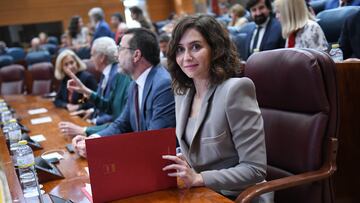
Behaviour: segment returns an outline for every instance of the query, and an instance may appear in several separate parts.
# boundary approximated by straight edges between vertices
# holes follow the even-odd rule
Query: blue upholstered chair
[[[50,52],[44,51],[38,51],[36,52],[31,52],[26,55],[25,60],[27,65],[30,66],[35,63],[44,62],[51,62],[51,57],[49,53]]]
[[[8,55],[12,56],[15,63],[21,61],[23,61],[25,58],[26,54],[24,49],[20,47],[12,47],[7,49],[9,50],[7,51]]]
[[[342,28],[346,18],[351,15],[359,11],[360,7],[358,6],[344,6],[346,7],[341,7],[320,12],[316,17],[318,20],[319,25],[320,25],[324,32],[327,40],[330,43],[338,43]]]
[[[0,55],[0,68],[4,66],[6,66],[14,63],[14,60],[12,56],[5,54],[7,55]]]

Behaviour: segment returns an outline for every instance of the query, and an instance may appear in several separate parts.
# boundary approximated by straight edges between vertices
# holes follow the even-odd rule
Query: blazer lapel
[[[271,33],[270,34],[272,17],[270,17],[269,21],[266,26],[265,29],[265,30],[261,43],[259,48],[261,52],[262,51],[264,50],[264,47],[268,38],[269,38],[269,36]]]
[[[191,146],[195,138],[198,134],[198,132],[204,121],[209,110],[208,109],[208,105],[209,101],[214,93],[216,89],[216,87],[218,86],[214,85],[212,86],[211,86],[205,96],[203,101],[202,102],[201,108],[195,125],[194,134],[193,138],[191,142],[190,144],[189,142],[189,151],[191,150]]]
[[[254,33],[254,31],[256,28],[255,24],[254,24],[249,31],[247,35],[246,46],[246,57],[249,57],[251,53],[250,44],[251,46],[251,40]]]
[[[190,112],[192,102],[195,91],[193,88],[190,88],[187,92],[183,100],[180,105],[182,105],[178,108],[182,111],[181,112],[177,112],[177,121],[178,137],[180,137],[179,141],[182,141],[183,139],[185,128],[185,124],[186,126],[187,122]]]

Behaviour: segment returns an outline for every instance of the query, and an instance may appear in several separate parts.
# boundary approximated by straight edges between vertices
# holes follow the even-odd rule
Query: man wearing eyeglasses
[[[167,71],[160,63],[158,43],[155,34],[148,30],[143,28],[135,28],[128,30],[122,38],[118,50],[118,55],[119,65],[125,72],[131,76],[133,80],[130,85],[128,91],[128,101],[122,114],[112,123],[105,129],[97,133],[90,136],[90,138],[103,136],[107,136],[130,132],[152,130],[164,128],[175,127],[175,107],[174,96],[171,87],[171,77]],[[76,152],[86,158],[85,137],[80,135],[73,138],[72,143]],[[68,88],[78,91],[83,91],[75,77],[69,84]]]

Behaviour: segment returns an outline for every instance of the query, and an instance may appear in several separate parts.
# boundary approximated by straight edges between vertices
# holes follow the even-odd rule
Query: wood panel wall
[[[105,15],[106,20],[109,22],[112,13],[117,12],[123,13],[124,8],[122,2],[119,0],[0,0],[0,26],[23,24],[37,23],[57,21],[61,21],[65,30],[67,26],[72,15],[81,15],[85,23],[89,22],[88,17],[88,11],[93,7],[100,7],[104,9]]]

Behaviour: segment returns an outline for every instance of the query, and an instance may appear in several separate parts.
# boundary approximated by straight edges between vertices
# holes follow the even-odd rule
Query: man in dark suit
[[[239,50],[241,59],[246,60],[252,53],[260,51],[269,50],[280,48],[283,48],[285,44],[285,41],[282,37],[281,30],[281,26],[279,22],[276,18],[272,16],[272,9],[270,0],[249,0],[247,4],[247,8],[250,12],[252,18],[254,22],[249,23],[244,26],[240,30],[234,31],[235,30],[230,30],[236,43]],[[242,38],[241,42],[235,40]],[[236,38],[238,34],[240,38]]]
[[[93,41],[98,38],[101,37],[108,36],[106,37],[114,38],[114,35],[111,30],[108,24],[105,22],[104,17],[104,13],[102,9],[98,7],[95,7],[90,10],[88,14],[90,19],[91,24],[95,27],[95,30],[93,36]]]
[[[339,43],[340,41],[340,47],[342,50],[344,59],[353,58],[355,58],[360,59],[360,13],[359,11],[353,15],[349,16],[346,20],[342,29],[342,34],[341,32]]]
[[[105,129],[97,133],[90,136],[90,138],[103,136],[107,136],[129,132],[144,131],[164,128],[175,127],[175,109],[174,96],[171,87],[171,79],[169,74],[165,68],[160,64],[159,51],[159,46],[155,34],[149,30],[142,28],[134,28],[127,31],[121,40],[118,51],[119,56],[118,58],[120,67],[134,79],[129,86],[128,100],[125,108],[122,114],[112,123]],[[83,136],[76,136],[72,142],[75,150],[82,156],[86,157],[85,139],[87,138]]]

